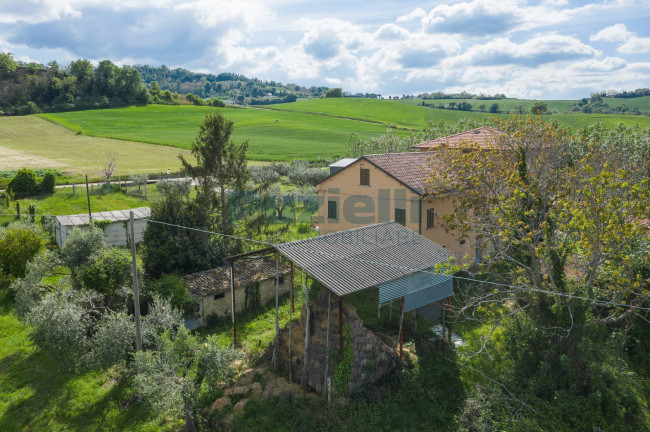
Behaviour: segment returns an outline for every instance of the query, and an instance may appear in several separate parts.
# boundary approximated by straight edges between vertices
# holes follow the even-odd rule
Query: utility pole
[[[136,345],[137,351],[142,351],[142,340],[140,320],[140,308],[138,278],[136,255],[136,250],[134,228],[134,216],[133,211],[130,211],[130,225],[132,261],[133,273],[134,301],[136,333]]]

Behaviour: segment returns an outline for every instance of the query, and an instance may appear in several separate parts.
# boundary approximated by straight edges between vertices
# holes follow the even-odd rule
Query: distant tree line
[[[44,65],[36,63],[25,63],[14,60],[10,53],[0,53],[0,108],[6,114],[29,114],[45,111],[64,111],[84,109],[102,108],[135,104],[146,104],[149,100],[148,92],[137,70],[128,66],[118,67],[108,60],[101,61],[96,68],[87,60],[76,60],[63,69],[54,61]]]

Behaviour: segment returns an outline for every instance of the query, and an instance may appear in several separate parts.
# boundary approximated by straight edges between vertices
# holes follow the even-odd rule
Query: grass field
[[[156,173],[170,169],[174,171],[181,167],[177,155],[181,152],[189,155],[189,151],[168,147],[137,142],[125,141],[77,135],[69,130],[34,116],[24,117],[0,117],[0,170],[13,170],[25,167],[58,169],[63,172],[80,175],[87,174],[91,177],[97,176],[107,154],[114,154],[118,157],[116,175],[139,173]]]
[[[247,155],[250,160],[280,160],[330,158],[334,155],[343,155],[352,131],[365,138],[379,135],[386,132],[386,126],[364,122],[298,113],[249,108],[247,109],[223,108],[222,112],[235,123],[233,139],[236,143],[248,139],[249,145]],[[190,147],[206,114],[218,110],[210,107],[150,105],[145,107],[140,107],[47,114],[39,116],[60,124],[73,131],[80,131],[85,135],[145,142],[177,147],[186,149]]]

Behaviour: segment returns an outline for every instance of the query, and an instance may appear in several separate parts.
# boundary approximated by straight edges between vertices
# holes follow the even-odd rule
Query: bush
[[[13,194],[15,199],[17,199],[34,196],[37,191],[36,175],[34,171],[29,169],[20,169],[8,184],[8,190]]]
[[[156,280],[150,280],[146,281],[143,291],[143,295],[154,297],[156,294],[165,299],[169,300],[172,306],[178,309],[185,310],[185,312],[191,312],[195,306],[196,302],[192,298],[187,287],[181,277],[176,275],[165,275]]]
[[[39,193],[44,194],[54,194],[56,181],[55,173],[47,171],[40,183],[38,187]]]
[[[99,321],[96,332],[91,341],[91,350],[89,354],[89,362],[94,365],[105,368],[117,363],[128,360],[129,355],[135,351],[135,326],[133,318],[124,312],[120,312],[106,316]]]
[[[131,265],[132,261],[130,253],[124,249],[116,247],[106,247],[95,252],[91,255],[87,264],[81,268],[78,276],[78,280],[84,288],[110,295],[117,293],[124,286],[132,286]]]
[[[106,239],[103,232],[100,228],[93,226],[87,226],[82,229],[75,227],[71,232],[61,250],[61,256],[66,265],[75,273],[78,268],[87,263],[91,255],[95,252],[106,247]]]
[[[27,321],[32,327],[30,335],[35,343],[54,357],[64,362],[68,366],[78,365],[86,349],[88,324],[88,318],[83,308],[74,301],[69,292],[58,291],[46,295],[41,302],[36,305],[27,316]]]
[[[60,263],[58,256],[53,252],[47,249],[42,249],[32,260],[27,263],[26,268],[25,277],[14,280],[10,287],[14,294],[15,302],[15,311],[17,315],[23,317],[27,315],[35,305],[37,305],[41,298],[51,287],[44,286],[43,282],[43,278],[49,275]]]
[[[0,272],[15,278],[21,278],[25,276],[26,265],[41,249],[46,241],[34,225],[21,224],[5,230],[0,234]]]

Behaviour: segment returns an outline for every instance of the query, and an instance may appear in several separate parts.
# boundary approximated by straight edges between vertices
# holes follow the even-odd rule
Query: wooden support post
[[[233,335],[233,346],[236,346],[237,342],[236,321],[236,315],[235,296],[234,273],[234,261],[230,261],[230,277],[231,299],[232,313]]]
[[[133,211],[130,211],[130,223],[131,239],[132,265],[133,277],[134,299],[134,309],[136,333],[136,347],[138,351],[142,351],[142,341],[140,317],[139,287],[139,282],[136,257],[136,249],[134,233],[134,216]]]
[[[291,314],[294,310],[294,273],[295,275],[294,268],[294,264],[295,263],[291,262],[290,267],[290,274],[291,286],[290,285],[291,292],[290,297],[291,299],[290,312]]]
[[[292,318],[293,310],[294,288],[294,264],[295,263],[291,262],[291,282],[290,280],[291,286],[291,305],[289,313],[290,314],[289,318],[288,333],[288,358],[289,376],[290,382],[292,379],[292,365],[291,354],[292,354],[291,350],[292,340]]]
[[[445,341],[446,337],[446,313],[447,309],[446,302],[442,304],[442,326],[441,335],[443,342]]]
[[[339,362],[340,364],[343,360],[343,302],[342,297],[340,294],[338,297],[339,319]]]
[[[324,389],[324,394],[328,394],[328,385],[330,365],[330,327],[331,305],[331,291],[328,290],[328,303],[327,316],[326,339],[326,345],[325,368],[325,373],[324,384],[323,391]]]
[[[305,302],[306,313],[305,332],[305,341],[304,358],[302,380],[302,384],[306,386],[307,384],[308,362],[309,358],[308,354],[309,350],[309,337],[310,319],[309,296],[309,290],[307,280],[307,275],[305,274],[304,280]]]
[[[402,296],[400,303],[400,315],[399,336],[399,350],[400,358],[403,358],[403,329],[404,303],[404,299]]]
[[[278,358],[279,332],[279,255],[277,251],[275,253],[275,332],[276,330],[273,351],[273,355],[272,360],[274,368],[277,369]]]
[[[452,300],[451,295],[447,300],[448,304],[449,316],[448,340],[451,345],[452,339],[452,324],[451,320],[452,314]]]

